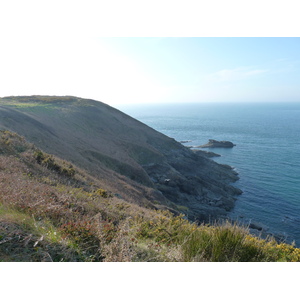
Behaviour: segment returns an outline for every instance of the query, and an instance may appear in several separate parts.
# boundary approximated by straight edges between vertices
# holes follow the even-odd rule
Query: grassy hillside
[[[290,245],[277,243],[273,240],[264,240],[250,235],[247,229],[227,223],[220,225],[198,225],[191,223],[181,216],[175,216],[168,211],[155,210],[130,203],[115,196],[103,186],[101,181],[75,165],[38,149],[35,145],[29,143],[22,137],[12,132],[1,130],[0,136],[0,261],[300,261],[300,250]]]
[[[74,97],[32,96],[30,97],[6,97],[0,99],[0,129],[16,132],[44,151],[73,163],[101,181],[102,185],[126,201],[147,207],[160,209],[166,207],[173,211],[185,213],[190,220],[206,221],[220,218],[233,208],[236,197],[241,191],[230,184],[238,179],[237,174],[228,166],[220,165],[207,158],[205,152],[198,151],[194,152],[172,139],[150,128],[144,124],[113,108],[100,102]]]
[[[31,97],[9,97],[0,99],[0,129],[12,130],[20,134],[43,150],[75,163],[100,179],[115,192],[130,201],[137,202],[142,201],[145,206],[148,198],[153,199],[152,183],[145,172],[133,158],[135,152],[130,150],[138,143],[137,147],[143,148],[142,141],[134,131],[127,128],[109,112],[113,109],[104,104],[95,101],[82,99],[74,97],[50,97],[35,96]],[[145,149],[145,152],[149,152],[153,158],[157,151]],[[161,195],[161,202],[167,201]],[[121,190],[126,191],[125,195],[121,195]],[[124,144],[129,138],[134,142],[128,142]],[[113,112],[118,114],[118,110]]]

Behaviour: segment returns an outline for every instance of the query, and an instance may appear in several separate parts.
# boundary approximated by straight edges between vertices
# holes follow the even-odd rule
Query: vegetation
[[[75,171],[72,164],[68,164],[68,166],[65,165],[67,164],[63,164],[62,166],[56,162],[53,156],[44,153],[40,150],[36,150],[38,151],[35,151],[34,155],[38,164],[42,164],[43,165],[47,168],[51,170],[53,170],[60,174],[67,176],[72,177],[75,175]]]
[[[17,104],[24,103],[24,105],[27,101],[30,105],[30,103],[33,105],[32,101],[33,102],[37,101],[37,103],[40,103],[41,101],[44,103],[63,102],[68,102],[80,100],[81,99],[76,97],[70,96],[63,96],[65,97],[57,96],[16,96],[18,97],[12,96],[8,96],[10,97],[4,97],[0,98],[1,99],[9,103],[19,103]]]
[[[273,238],[263,239],[250,235],[248,229],[229,222],[211,225],[196,225],[186,220],[183,215],[175,216],[168,211],[157,211],[133,204],[116,197],[102,186],[100,181],[82,170],[56,157],[43,152],[18,135],[8,131],[0,131],[0,261],[179,261],[300,261],[300,249],[284,243],[277,243]]]

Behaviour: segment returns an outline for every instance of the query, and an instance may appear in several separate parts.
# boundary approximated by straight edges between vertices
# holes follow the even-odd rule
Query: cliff
[[[242,192],[230,184],[239,178],[232,168],[226,165],[221,165],[211,160],[202,151],[193,151],[125,114],[105,104],[93,100],[70,97],[33,96],[29,97],[6,97],[0,99],[0,129],[13,131],[25,137],[27,141],[33,143],[42,150],[66,160],[87,171],[101,181],[102,185],[120,198],[129,202],[156,209],[168,209],[176,213],[182,212],[191,220],[206,221],[215,219],[225,215],[234,206],[235,196]]]

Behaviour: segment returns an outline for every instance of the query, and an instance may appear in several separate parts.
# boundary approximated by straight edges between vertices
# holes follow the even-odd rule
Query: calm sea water
[[[244,191],[238,198],[234,210],[230,213],[230,217],[246,223],[251,222],[258,222],[263,224],[271,233],[283,235],[288,242],[296,241],[296,246],[300,246],[300,103],[248,104],[206,104],[170,104],[136,105],[118,106],[119,109],[153,128],[178,141],[189,140],[185,145],[190,146],[195,146],[207,143],[208,139],[229,140],[237,145],[231,149],[211,149],[222,156],[215,159],[215,161],[231,165],[238,171],[240,179],[235,185]]]

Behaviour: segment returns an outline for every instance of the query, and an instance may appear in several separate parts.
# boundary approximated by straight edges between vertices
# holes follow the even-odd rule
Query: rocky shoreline
[[[190,151],[190,149],[184,147],[176,153],[168,154],[164,163],[143,165],[144,169],[150,177],[156,189],[160,191],[165,197],[175,203],[190,220],[201,222],[209,222],[225,218],[228,213],[234,206],[237,196],[241,194],[242,190],[230,185],[239,179],[237,172],[230,166],[217,163],[209,158],[213,155],[206,151]]]
[[[283,233],[277,233],[271,232],[267,226],[261,223],[254,220],[248,220],[243,216],[239,216],[238,220],[230,218],[226,215],[230,210],[234,208],[234,202],[231,209],[227,210],[225,214],[218,215],[218,211],[214,211],[216,212],[211,214],[216,217],[218,216],[218,220],[227,220],[232,223],[236,223],[249,229],[250,234],[259,237],[263,238],[272,237],[278,242],[284,242],[288,243],[288,236]],[[198,146],[185,146],[188,148],[197,153],[208,158],[217,157],[222,156],[218,154],[210,151],[203,150],[200,148],[219,148],[217,147],[230,148],[237,146],[231,142],[227,141],[218,141],[210,139],[208,143],[204,145]],[[222,201],[218,202],[219,201],[209,201],[210,205],[213,207],[218,207],[218,205],[223,206]],[[181,141],[180,143],[184,144],[186,143],[190,143],[193,141]],[[241,190],[237,192],[236,197],[243,192]],[[226,166],[230,169],[234,171],[232,167]],[[195,209],[197,210],[200,209],[196,207]],[[236,173],[237,177],[239,175]]]
[[[264,224],[253,220],[240,220],[244,218],[240,216],[241,219],[239,220],[238,221],[230,218],[226,219],[232,223],[236,223],[240,226],[245,227],[249,229],[249,233],[254,236],[265,239],[270,238],[274,238],[277,242],[282,243],[286,243],[291,244],[293,243],[285,233],[275,232],[270,231],[270,228]]]

